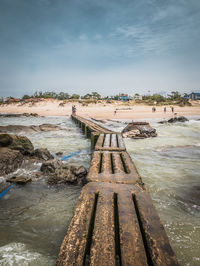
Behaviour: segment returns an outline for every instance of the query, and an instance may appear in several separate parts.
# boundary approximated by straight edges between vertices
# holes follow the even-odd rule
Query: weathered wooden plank
[[[121,153],[115,152],[116,153],[112,153],[112,161],[114,172],[115,173],[122,175],[126,174],[126,172],[124,170],[123,163],[122,165],[121,156],[120,158]]]
[[[66,236],[63,241],[57,261],[57,265],[77,265],[91,265],[95,266],[108,265],[133,265],[140,266],[144,265],[169,266],[174,266],[179,265],[177,261],[166,234],[157,214],[150,197],[149,193],[137,185],[124,185],[120,184],[91,182],[84,187],[77,203],[75,211],[67,232]]]
[[[102,265],[106,265],[113,266],[115,265],[115,243],[114,224],[113,197],[113,193],[111,193],[106,190],[100,190],[99,192],[98,201],[95,220],[95,224],[92,239],[91,251],[90,256],[90,266]]]
[[[128,265],[143,266],[148,265],[146,254],[138,220],[131,195],[131,193],[126,191],[122,191],[121,193],[118,193],[118,208],[119,222],[121,250],[121,255],[122,265]]]
[[[99,140],[100,141],[97,141],[95,148],[96,151],[125,151],[126,149],[123,139],[121,136],[121,134],[107,134],[103,135],[100,135]]]
[[[124,149],[126,149],[125,144],[123,140],[123,138],[121,134],[117,134],[118,142],[119,148]]]
[[[100,134],[96,144],[95,147],[96,148],[97,147],[101,149],[103,147],[104,135],[105,134]]]
[[[105,137],[104,146],[102,147],[106,148],[109,148],[110,146],[110,140],[111,134],[106,134]]]
[[[83,191],[77,202],[73,217],[71,221],[66,235],[62,243],[58,257],[56,265],[58,266],[75,265],[82,265],[84,260],[86,243],[87,241],[87,236],[91,217],[92,209],[94,202],[95,194],[89,193],[85,193]]]
[[[101,151],[94,151],[93,156],[92,154],[91,165],[88,174],[86,178],[88,182],[112,182],[116,183],[129,184],[142,183],[139,175],[131,159],[127,153],[125,152],[118,152],[114,151],[114,152],[105,151],[99,152]],[[98,170],[100,169],[101,171]]]

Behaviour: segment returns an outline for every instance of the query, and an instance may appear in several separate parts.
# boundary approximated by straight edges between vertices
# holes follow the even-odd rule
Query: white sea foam
[[[47,260],[44,256],[39,253],[30,251],[26,245],[22,243],[10,243],[10,244],[0,247],[0,265],[5,266],[16,266],[21,265],[25,266],[42,265],[50,265],[49,263],[49,259]],[[53,262],[52,260],[52,264],[53,266]]]

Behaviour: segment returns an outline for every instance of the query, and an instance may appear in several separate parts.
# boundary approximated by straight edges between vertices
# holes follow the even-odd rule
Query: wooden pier
[[[89,120],[73,115],[72,119],[91,140],[93,151],[90,168],[87,177],[88,184],[84,186],[77,202],[73,217],[70,223],[65,237],[62,243],[57,261],[57,266],[72,265],[80,266],[84,265],[101,266],[123,265],[130,266],[157,266],[166,265],[175,266],[179,264],[173,251],[163,226],[161,223],[152,201],[151,197],[144,185],[127,151],[123,140],[121,134],[109,130]]]

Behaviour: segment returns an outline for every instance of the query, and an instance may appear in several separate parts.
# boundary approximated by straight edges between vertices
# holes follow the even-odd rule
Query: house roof
[[[200,93],[196,92],[193,92],[189,95],[193,94],[197,96],[200,96]]]

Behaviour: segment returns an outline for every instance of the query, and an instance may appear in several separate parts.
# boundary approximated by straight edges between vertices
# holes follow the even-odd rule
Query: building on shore
[[[189,94],[188,98],[189,96],[189,99],[194,100],[200,100],[200,93],[191,92],[193,93]]]
[[[130,100],[129,96],[127,95],[129,94],[119,94],[119,100],[122,101],[126,102]]]

